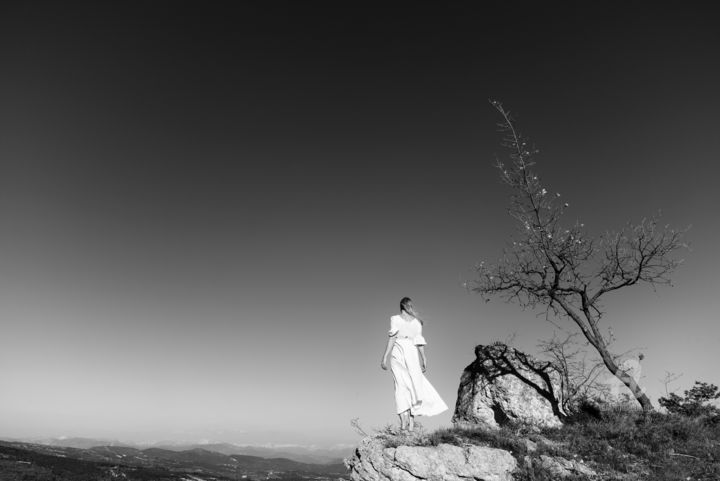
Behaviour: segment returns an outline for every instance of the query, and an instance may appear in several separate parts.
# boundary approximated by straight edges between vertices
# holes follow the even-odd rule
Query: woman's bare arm
[[[426,372],[427,362],[426,357],[423,345],[418,345],[417,347],[419,354],[421,364],[422,372]]]
[[[387,360],[388,356],[390,353],[395,342],[395,341],[397,334],[396,334],[392,336],[389,336],[385,351],[382,358],[381,363],[381,367],[383,370],[387,370]]]

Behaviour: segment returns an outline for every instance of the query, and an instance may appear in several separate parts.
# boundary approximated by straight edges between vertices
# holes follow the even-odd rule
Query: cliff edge
[[[459,446],[447,444],[440,444],[436,446],[418,446],[402,445],[395,447],[388,447],[386,438],[376,436],[363,439],[353,455],[345,461],[353,481],[415,481],[419,480],[438,481],[455,481],[472,480],[495,481],[513,481],[512,473],[517,467],[517,462],[510,452],[500,449],[474,445]]]

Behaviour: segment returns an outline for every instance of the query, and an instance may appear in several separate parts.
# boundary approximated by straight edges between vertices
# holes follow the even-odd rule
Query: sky
[[[720,385],[716,368],[720,346],[720,312],[717,114],[720,109],[720,34],[712,12],[686,4],[670,9],[636,3],[589,2],[568,8],[470,3],[385,5],[354,4],[166,2],[2,2],[0,22],[0,437],[87,436],[137,441],[210,439],[242,443],[352,444],[360,439],[349,424],[355,417],[368,431],[395,422],[392,376],[379,368],[390,320],[403,296],[411,296],[425,319],[429,379],[452,409],[422,422],[429,428],[449,425],[461,372],[473,359],[474,346],[515,336],[517,346],[531,353],[557,329],[536,314],[497,299],[487,303],[462,287],[479,261],[496,259],[515,230],[506,212],[509,193],[500,182],[493,162],[503,154],[489,97],[502,101],[541,151],[536,170],[550,190],[559,191],[570,204],[566,221],[581,220],[592,236],[662,212],[664,222],[678,228],[691,227],[673,287],[636,286],[607,297],[604,326],[613,326],[616,352],[643,350],[643,380],[652,400],[663,394],[665,372],[683,374],[670,388],[688,389],[696,379]]]

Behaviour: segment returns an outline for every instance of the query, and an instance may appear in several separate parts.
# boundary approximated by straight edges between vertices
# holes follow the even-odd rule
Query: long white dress
[[[390,336],[395,336],[395,342],[391,352],[390,365],[394,380],[396,408],[398,414],[410,409],[413,416],[432,416],[440,413],[448,409],[448,407],[424,375],[420,363],[419,352],[417,346],[427,344],[422,334],[422,324],[415,318],[409,321],[399,315],[391,316]]]

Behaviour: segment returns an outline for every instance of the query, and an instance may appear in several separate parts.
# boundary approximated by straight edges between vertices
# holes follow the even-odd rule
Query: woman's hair
[[[424,324],[424,320],[420,318],[415,309],[412,302],[411,298],[405,296],[400,302],[400,308],[401,312],[404,310],[409,314],[414,317],[422,324]]]

